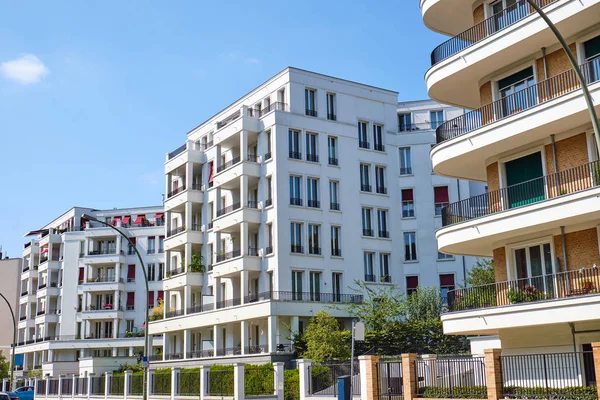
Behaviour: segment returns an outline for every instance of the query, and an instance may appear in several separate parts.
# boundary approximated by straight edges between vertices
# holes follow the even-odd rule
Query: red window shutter
[[[148,303],[150,306],[154,306],[154,291],[149,291],[148,294]]]
[[[164,291],[160,290],[159,289],[158,294],[157,301],[160,301],[164,299]]]
[[[448,203],[449,201],[448,188],[449,187],[446,186],[442,187],[435,187],[434,189],[434,193],[435,203]]]
[[[128,292],[127,295],[127,306],[134,306],[135,302],[135,293],[133,292]]]
[[[413,189],[402,189],[401,193],[402,195],[402,201],[412,201],[414,200],[413,195]]]
[[[84,278],[84,267],[80,267],[79,270],[79,282],[83,282]]]
[[[130,264],[129,266],[128,264],[127,279],[130,280],[135,280],[135,264]]]
[[[454,279],[454,274],[441,274],[440,277],[440,286],[443,287],[455,286]]]
[[[132,238],[129,238],[131,242],[134,246],[136,243],[136,238],[134,237],[130,237]]]
[[[417,289],[418,285],[418,276],[408,276],[410,277],[406,277],[406,284],[407,290],[412,290]]]

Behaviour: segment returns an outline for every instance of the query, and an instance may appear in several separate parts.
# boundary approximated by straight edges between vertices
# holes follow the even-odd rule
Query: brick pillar
[[[402,367],[403,389],[403,400],[413,400],[417,395],[417,383],[416,368],[417,354],[410,353],[408,354],[402,354]]]
[[[592,342],[593,357],[595,370],[596,382],[600,382],[597,380],[600,379],[600,342],[594,342],[593,344]],[[598,399],[600,400],[600,390],[598,393]]]
[[[378,356],[359,356],[359,361],[361,385],[361,400],[373,400],[379,398],[379,391],[378,372],[380,357]],[[337,385],[337,382],[333,383]]]
[[[488,396],[488,400],[498,400],[504,398],[503,389],[502,364],[501,363],[501,349],[484,349],[485,365],[485,369],[487,389]]]

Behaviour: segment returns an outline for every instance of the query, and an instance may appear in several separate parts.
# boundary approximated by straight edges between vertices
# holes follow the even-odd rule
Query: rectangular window
[[[341,301],[341,297],[342,291],[341,293],[342,285],[342,273],[332,273],[332,289],[334,300],[334,302],[339,302]]]
[[[390,254],[386,253],[380,253],[380,281],[386,283],[391,283],[390,269]]]
[[[289,176],[290,194],[290,205],[302,206],[301,185],[301,177],[297,176]]]
[[[389,233],[387,223],[387,218],[388,210],[379,209],[377,210],[378,218],[378,236],[381,238],[389,238]]]
[[[554,267],[552,258],[551,247],[549,243],[546,243],[513,250],[516,267],[516,277],[523,283],[536,287],[538,290],[545,291],[553,290],[551,282],[544,278],[544,275],[550,275],[554,273]]]
[[[159,263],[158,266],[158,274],[157,279],[158,281],[162,281],[164,277],[164,263]]]
[[[319,193],[319,179],[315,178],[307,178],[307,206],[313,208],[320,208]]]
[[[333,165],[335,166],[339,165],[338,158],[337,142],[337,138],[335,137],[329,136],[328,139],[328,161],[329,165]]]
[[[135,309],[135,292],[127,292],[126,309],[126,310],[130,311]]]
[[[373,230],[372,227],[372,219],[371,213],[372,215],[372,210],[371,208],[363,207],[362,210],[362,218],[363,236],[367,236],[371,237],[374,236]]]
[[[368,164],[362,164],[361,162],[360,167],[360,173],[361,191],[366,192],[371,192],[370,175],[370,165]]]
[[[411,218],[415,216],[414,200],[413,189],[401,189],[402,203],[402,218]]]
[[[127,320],[126,321],[126,331],[129,332],[133,332],[135,329],[135,320],[131,319]]]
[[[335,106],[336,95],[333,93],[327,93],[326,97],[327,103],[327,119],[329,120],[336,121]]]
[[[289,146],[289,158],[296,159],[302,159],[301,153],[300,144],[300,132],[296,130],[291,130],[291,128],[288,132]]]
[[[332,226],[331,229],[331,255],[337,257],[341,257],[341,227],[339,226]]]
[[[293,300],[302,300],[303,294],[303,272],[301,271],[292,271],[292,296]]]
[[[305,89],[305,103],[306,115],[314,117],[317,117],[316,105],[315,100],[315,90],[311,89]]]
[[[273,252],[273,229],[272,224],[267,224],[267,243],[266,254],[272,254]]]
[[[370,147],[368,139],[367,126],[367,122],[359,121],[358,124],[358,134],[359,146],[360,148],[369,149]]]
[[[445,305],[448,305],[448,292],[452,290],[454,290],[455,286],[454,278],[454,274],[440,274],[439,278],[440,280],[440,288],[444,306]]]
[[[136,266],[135,264],[129,264],[127,268],[127,282],[135,282],[135,278]]]
[[[155,269],[155,264],[151,263],[152,264],[148,264],[147,269],[148,281],[154,281],[156,280]]]
[[[319,272],[311,271],[309,274],[309,280],[310,300],[313,301],[320,301],[320,293],[321,273]]]
[[[148,236],[148,244],[147,253],[150,254],[156,253],[155,252],[155,238],[154,236],[150,236],[149,238]]]
[[[329,182],[330,207],[330,209],[333,210],[339,211],[340,209],[339,196],[339,182],[333,180]]]
[[[374,254],[375,253],[369,252],[364,252],[363,256],[364,260],[364,264],[365,282],[375,282],[375,277],[373,268]]]
[[[447,185],[442,187],[434,187],[434,196],[435,216],[442,216],[442,208],[449,204],[449,198],[448,189]]]
[[[320,238],[320,225],[310,224],[308,226],[308,238],[309,254],[316,255],[321,255]]]
[[[441,111],[430,111],[430,119],[431,129],[437,129],[443,122],[443,111],[439,110]]]
[[[272,178],[270,175],[266,180],[266,192],[265,207],[269,207],[272,206],[272,182]]]
[[[411,151],[410,147],[400,147],[399,150],[400,175],[408,175],[412,174],[412,170]]]
[[[315,162],[319,162],[318,153],[317,154],[318,135],[315,133],[306,133],[306,157],[307,161]]]
[[[270,159],[272,158],[271,139],[271,131],[269,130],[265,131],[265,132],[266,152],[264,157],[265,161]]]
[[[297,223],[291,222],[291,253],[303,253],[302,238],[302,223]]]
[[[416,232],[404,232],[405,257],[405,261],[417,261],[416,240]]]
[[[535,82],[533,67],[528,68],[502,79],[497,82],[498,86],[500,101],[498,105],[498,112],[502,114],[498,117],[505,117],[512,114],[529,108],[535,105],[537,98],[537,94],[534,86]],[[530,90],[522,91],[527,88],[531,88]],[[517,96],[514,94],[520,92]]]
[[[164,241],[165,237],[163,236],[159,236],[159,244],[158,253],[163,253],[164,251]]]
[[[418,281],[418,276],[407,276],[406,279],[406,294],[409,295],[413,294],[417,289],[419,284]]]
[[[374,148],[374,150],[379,151],[385,151],[385,147],[383,143],[383,126],[378,124],[373,124]]]
[[[385,167],[381,166],[376,166],[375,168],[376,186],[376,192],[379,194],[387,194],[387,190],[385,182],[385,171],[386,171]]]
[[[438,260],[450,260],[454,258],[454,256],[450,254],[446,254],[438,251]]]
[[[398,130],[399,132],[403,132],[412,131],[413,129],[411,114],[399,114],[398,117]]]

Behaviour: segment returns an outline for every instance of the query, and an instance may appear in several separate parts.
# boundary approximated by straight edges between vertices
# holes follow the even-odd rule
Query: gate
[[[401,361],[382,361],[379,364],[377,369],[379,390],[379,396],[380,400],[403,400],[403,390],[402,367]]]

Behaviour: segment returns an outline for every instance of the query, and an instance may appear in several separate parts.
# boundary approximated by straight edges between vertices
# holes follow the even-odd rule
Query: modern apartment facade
[[[20,274],[21,291],[19,300],[18,345],[15,353],[23,355],[23,362],[16,367],[26,375],[29,371],[41,369],[44,375],[57,376],[63,374],[84,375],[114,370],[124,363],[135,363],[143,349],[146,294],[144,279],[139,259],[126,240],[112,229],[97,222],[84,220],[81,215],[87,214],[122,230],[134,240],[150,273],[148,302],[152,308],[163,296],[161,280],[164,275],[164,215],[162,206],[124,209],[99,210],[75,207],[41,228],[26,234],[30,240],[24,244],[22,270]],[[154,338],[155,347],[162,347],[162,338]]]
[[[165,334],[164,353],[152,361],[158,365],[191,365],[205,363],[231,363],[233,359],[273,360],[291,357],[291,333],[302,331],[316,312],[326,309],[347,325],[350,317],[343,304],[362,301],[355,282],[361,281],[369,285],[397,285],[408,292],[418,284],[439,285],[442,274],[446,284],[457,284],[474,259],[439,255],[433,233],[441,218],[435,216],[442,203],[458,199],[459,186],[463,196],[469,196],[470,184],[433,176],[427,153],[434,139],[430,116],[435,115],[434,125],[458,111],[426,102],[400,105],[400,115],[396,92],[289,67],[189,132],[186,143],[166,156],[165,250],[167,278],[162,282],[165,293],[164,317],[149,324],[151,334]],[[408,114],[415,120],[404,130]],[[403,217],[402,192],[407,213]],[[440,112],[430,115],[430,105]],[[203,268],[193,261],[202,259]],[[412,128],[423,123],[421,131]]]
[[[440,252],[493,257],[496,283],[485,287],[462,289],[451,291],[449,311],[443,317],[445,332],[450,334],[499,335],[503,353],[582,351],[591,349],[590,343],[600,340],[599,254],[600,190],[598,151],[582,91],[565,53],[545,22],[525,1],[486,1],[420,0],[424,23],[432,29],[449,35],[450,39],[432,52],[432,66],[425,75],[430,96],[439,101],[474,110],[442,124],[436,131],[437,144],[431,151],[433,169],[440,175],[487,182],[488,190],[486,194],[449,204],[442,212],[442,228],[436,232]],[[581,66],[587,86],[596,100],[600,89],[600,1],[540,0],[539,4],[563,34]]]

